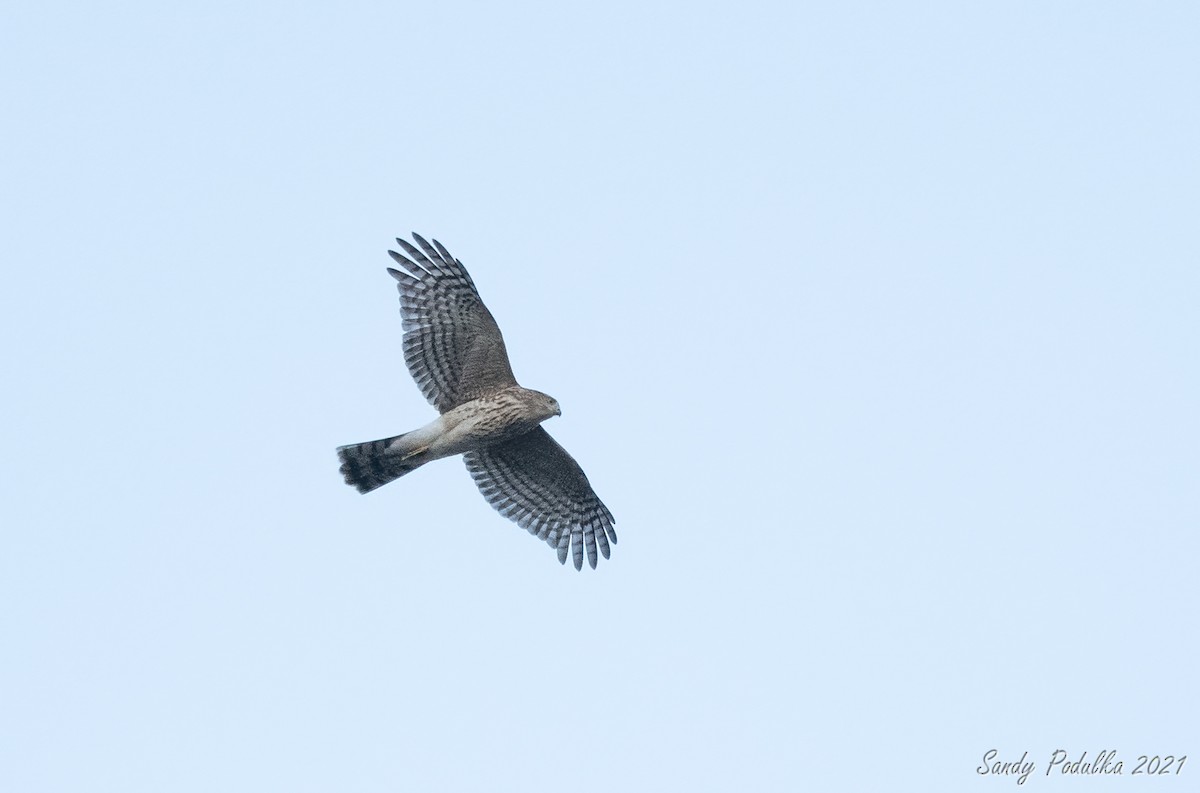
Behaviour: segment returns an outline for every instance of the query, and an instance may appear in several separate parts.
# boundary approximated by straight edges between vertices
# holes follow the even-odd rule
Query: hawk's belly
[[[402,436],[403,445],[410,450],[425,448],[419,453],[428,459],[437,459],[478,449],[522,435],[537,426],[545,417],[529,407],[517,394],[503,393],[471,401],[452,409],[424,427]]]

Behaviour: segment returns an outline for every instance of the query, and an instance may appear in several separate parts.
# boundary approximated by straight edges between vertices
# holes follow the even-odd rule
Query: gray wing
[[[411,259],[391,250],[388,254],[405,270],[387,269],[398,282],[404,331],[403,349],[407,367],[425,397],[442,413],[465,402],[516,384],[501,333],[493,317],[481,300],[467,271],[436,239],[432,246],[414,232],[420,250],[401,238],[396,241]]]
[[[582,569],[585,546],[590,567],[595,568],[597,563],[597,545],[604,558],[609,558],[611,545],[617,542],[612,515],[596,495],[579,465],[543,428],[538,427],[522,436],[463,455],[467,468],[483,495],[493,507],[556,549],[560,562],[565,563],[569,546],[573,553],[573,562],[577,570]]]

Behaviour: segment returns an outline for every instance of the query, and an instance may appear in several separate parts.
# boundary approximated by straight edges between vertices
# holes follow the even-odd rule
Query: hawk
[[[431,243],[414,233],[419,249],[401,238],[396,240],[407,256],[389,250],[389,254],[404,270],[387,269],[398,283],[404,332],[403,345],[405,362],[420,391],[442,415],[422,428],[389,438],[337,448],[345,481],[363,493],[371,492],[431,461],[460,454],[482,495],[496,510],[553,547],[564,565],[570,550],[575,568],[581,570],[585,551],[591,568],[597,566],[597,549],[607,559],[616,540],[613,516],[594,492],[579,464],[540,426],[543,421],[562,414],[558,402],[546,394],[519,386],[513,374],[501,333],[465,268],[436,240]]]

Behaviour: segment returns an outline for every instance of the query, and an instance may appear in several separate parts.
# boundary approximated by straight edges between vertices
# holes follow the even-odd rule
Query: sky
[[[1166,785],[1180,791],[1200,772],[1200,684],[1195,672],[1200,463],[1200,106],[1195,3],[363,3],[48,3],[9,4],[0,20],[0,79],[6,119],[0,165],[4,454],[0,467],[0,789],[18,791],[952,791],[1014,789],[1016,776],[979,773],[986,755],[1036,764],[1021,789],[1124,789],[1141,757],[1194,756]],[[385,251],[413,231],[441,241],[464,263],[503,331],[518,381],[556,397],[563,413],[545,426],[577,459],[618,522],[613,557],[579,573],[486,504],[458,459],[437,461],[365,497],[342,483],[334,448],[421,427],[435,416],[403,367],[397,297]],[[1071,780],[1047,765],[1057,749],[1073,760],[1115,750],[1125,779]]]

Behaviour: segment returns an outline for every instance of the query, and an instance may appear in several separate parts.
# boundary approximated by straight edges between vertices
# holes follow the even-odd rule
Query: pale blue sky
[[[1050,752],[1117,749],[1129,775],[1137,754],[1193,754],[1174,791],[1200,772],[1196,623],[1200,461],[1200,97],[1200,14],[1193,3],[603,3],[90,4],[44,2],[6,9],[0,22],[5,141],[0,167],[5,285],[0,293],[5,369],[0,561],[0,788],[15,791],[958,791],[1016,786],[975,772],[986,749],[1040,764],[1026,788],[1066,788],[1067,780],[1041,777]],[[620,543],[599,570],[578,573],[484,503],[459,460],[440,461],[365,497],[341,483],[334,447],[411,430],[434,417],[402,366],[397,300],[385,250],[413,230],[442,240],[466,265],[505,333],[517,378],[563,404],[547,428],[575,455],[617,518]]]

